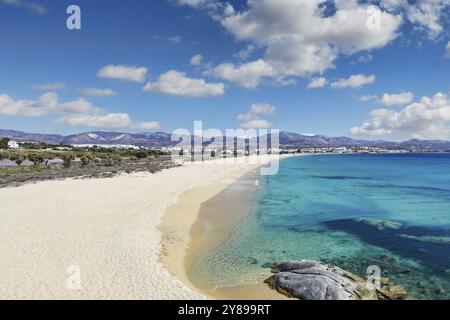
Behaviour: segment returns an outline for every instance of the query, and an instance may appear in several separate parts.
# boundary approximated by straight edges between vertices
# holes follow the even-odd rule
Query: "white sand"
[[[198,163],[162,171],[156,174],[139,174],[125,175],[109,179],[52,181],[27,185],[17,188],[0,189],[0,299],[194,299],[203,298],[168,273],[159,261],[161,235],[157,228],[168,206],[174,203],[183,193],[194,188],[220,183],[224,187],[252,169],[256,168],[256,164],[239,164]],[[70,274],[66,272],[70,266],[79,266],[81,274],[81,290],[71,290],[66,286]],[[206,193],[204,198],[197,201],[206,201],[211,195]],[[69,270],[76,273],[77,268]]]

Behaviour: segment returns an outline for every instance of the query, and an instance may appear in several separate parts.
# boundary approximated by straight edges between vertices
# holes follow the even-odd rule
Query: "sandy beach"
[[[184,193],[175,204],[169,207],[159,228],[163,233],[163,248],[162,261],[169,271],[195,291],[199,291],[209,298],[220,299],[263,300],[270,299],[283,299],[284,296],[271,289],[262,282],[236,286],[226,286],[219,288],[195,280],[202,279],[202,275],[197,276],[197,272],[202,272],[204,267],[199,261],[230,238],[249,213],[253,204],[254,196],[263,182],[259,170],[255,169],[235,179],[224,181],[208,186],[203,186],[192,189]],[[208,201],[200,201],[207,195]],[[174,224],[173,221],[181,221],[184,223]],[[267,269],[267,278],[272,274]]]
[[[0,190],[0,200],[2,204],[0,231],[0,299],[204,299],[206,295],[196,292],[183,275],[184,250],[189,246],[191,226],[196,222],[199,206],[242,176],[264,164],[257,161],[234,164],[211,161],[207,163],[187,164],[181,167],[165,170],[156,174],[130,174],[107,179],[98,179],[51,181]],[[167,209],[177,203],[183,203],[176,220],[161,222]],[[170,256],[177,257],[170,272],[161,264],[161,258],[171,249]],[[179,245],[162,249],[161,242],[163,235]],[[80,289],[72,284],[74,279],[80,284]]]

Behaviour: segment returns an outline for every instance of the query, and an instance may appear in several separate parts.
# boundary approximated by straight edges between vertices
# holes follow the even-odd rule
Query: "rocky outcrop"
[[[388,279],[384,278],[381,281],[381,288],[378,289],[373,286],[368,284],[367,281],[351,273],[334,266],[323,264],[317,261],[309,260],[303,260],[299,261],[289,261],[278,264],[274,264],[272,271],[274,275],[265,281],[271,288],[276,290],[280,293],[292,298],[297,298],[303,300],[388,300],[401,299],[406,296],[406,292],[401,288],[390,283]]]

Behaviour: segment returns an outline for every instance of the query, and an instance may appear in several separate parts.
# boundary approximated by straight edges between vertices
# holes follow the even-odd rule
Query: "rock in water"
[[[403,298],[406,294],[404,290],[385,281],[382,288],[378,289],[367,284],[365,280],[351,273],[334,266],[323,264],[317,261],[309,260],[302,260],[300,261],[289,261],[274,265],[273,271],[274,275],[265,281],[270,287],[287,296],[297,298],[303,300],[360,300],[399,299]]]

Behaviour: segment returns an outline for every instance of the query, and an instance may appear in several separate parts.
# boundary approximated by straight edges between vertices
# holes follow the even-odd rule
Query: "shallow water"
[[[267,275],[267,267],[271,262],[289,259],[318,259],[335,265],[365,277],[368,266],[376,265],[381,268],[383,275],[408,290],[410,298],[427,299],[450,299],[450,154],[402,154],[398,155],[321,155],[289,158],[282,161],[279,173],[262,179],[250,213],[226,242],[197,260],[190,270],[192,281],[213,288],[262,282]]]

